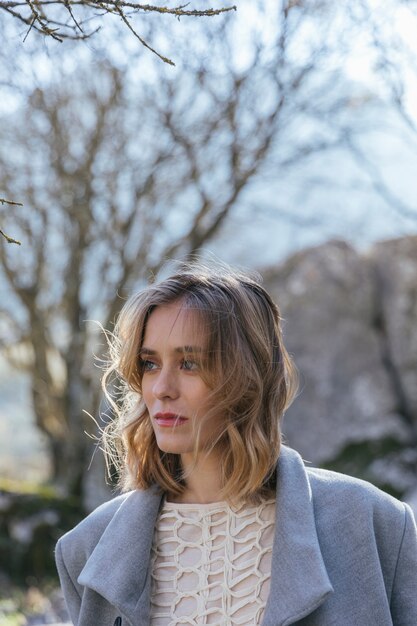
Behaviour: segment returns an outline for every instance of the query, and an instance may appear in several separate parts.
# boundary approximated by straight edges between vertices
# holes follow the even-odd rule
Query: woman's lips
[[[165,412],[167,413],[159,413],[155,414],[154,419],[159,426],[164,427],[175,427],[183,424],[188,421],[187,418],[181,416],[173,413]]]

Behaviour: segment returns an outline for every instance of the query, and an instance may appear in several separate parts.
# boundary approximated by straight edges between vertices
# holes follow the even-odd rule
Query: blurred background
[[[110,331],[125,299],[159,272],[171,260],[198,254],[260,271],[283,312],[285,340],[301,373],[301,392],[284,419],[285,438],[309,462],[362,477],[417,508],[417,49],[417,2],[403,0],[258,0],[237,0],[237,10],[212,16],[177,16],[152,11],[114,10],[85,6],[28,9],[0,10],[0,229],[21,246],[0,237],[0,620],[2,626],[63,623],[66,619],[53,562],[53,546],[60,535],[111,494],[96,436],[108,418],[100,389],[101,366],[107,350],[102,328]],[[204,2],[192,2],[188,10],[206,9]]]

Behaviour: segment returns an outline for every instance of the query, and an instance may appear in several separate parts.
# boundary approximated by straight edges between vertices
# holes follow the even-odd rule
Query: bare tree
[[[31,380],[33,407],[37,425],[49,440],[56,484],[79,497],[92,448],[84,433],[92,425],[82,410],[98,415],[100,398],[97,369],[93,366],[92,351],[99,350],[97,326],[88,320],[99,319],[109,331],[127,293],[158,270],[166,259],[198,252],[215,237],[261,176],[281,176],[313,155],[338,144],[345,130],[341,114],[349,98],[336,95],[337,80],[332,73],[321,71],[328,61],[331,20],[327,20],[325,3],[286,2],[258,7],[257,19],[251,20],[251,3],[245,4],[248,11],[244,58],[234,30],[223,25],[215,38],[202,28],[193,45],[208,52],[202,59],[178,48],[185,71],[179,76],[168,75],[163,64],[156,63],[151,71],[138,77],[130,68],[128,76],[109,62],[92,64],[64,74],[45,88],[34,88],[23,109],[1,117],[0,186],[8,193],[18,194],[25,205],[13,215],[14,228],[24,247],[16,249],[0,242],[4,298],[0,302],[4,325],[0,327],[0,341],[10,362],[28,372]],[[308,37],[309,29],[320,33],[322,38]],[[7,224],[9,216],[1,209],[1,222]],[[302,38],[303,55],[294,46]]]
[[[92,28],[88,25],[92,20],[97,21],[107,14],[120,18],[123,24],[140,43],[145,48],[152,52],[161,60],[171,66],[176,66],[173,61],[159,52],[148,43],[150,34],[146,37],[139,35],[138,31],[132,20],[138,13],[143,16],[153,14],[168,16],[172,16],[178,19],[185,17],[213,17],[236,10],[236,5],[214,9],[187,9],[185,4],[173,7],[134,3],[127,0],[66,0],[0,0],[0,11],[28,27],[23,39],[24,42],[32,29],[49,38],[62,43],[65,40],[85,40],[96,34],[100,27]],[[20,244],[20,242],[0,229],[0,235],[9,243]],[[0,204],[4,205],[15,206],[21,203],[0,197]],[[80,10],[83,15],[82,19],[77,15]]]

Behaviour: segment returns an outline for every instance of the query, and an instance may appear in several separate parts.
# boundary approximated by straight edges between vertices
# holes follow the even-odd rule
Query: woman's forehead
[[[148,346],[148,343],[158,343],[162,341],[172,343],[179,342],[184,345],[191,346],[202,347],[206,344],[207,336],[203,322],[202,313],[198,310],[190,308],[179,302],[174,303],[159,305],[153,309],[147,321],[144,336],[143,345]]]

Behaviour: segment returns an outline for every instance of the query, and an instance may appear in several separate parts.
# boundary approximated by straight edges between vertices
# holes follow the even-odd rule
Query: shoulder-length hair
[[[104,442],[108,460],[118,471],[122,489],[145,489],[156,483],[167,493],[178,496],[185,490],[185,482],[179,455],[162,451],[158,448],[151,422],[141,394],[142,375],[139,357],[148,318],[156,307],[177,302],[185,311],[196,312],[207,341],[205,357],[202,361],[201,374],[212,390],[212,413],[224,416],[223,430],[210,447],[220,450],[222,486],[219,497],[230,502],[253,501],[272,495],[275,485],[275,468],[281,445],[281,419],[297,390],[296,370],[283,344],[279,309],[262,286],[260,276],[246,274],[223,265],[211,269],[199,263],[181,264],[179,271],[167,278],[152,284],[130,298],[121,310],[110,345],[110,362],[103,378],[103,387],[115,413],[115,419],[105,431]],[[111,392],[116,386],[118,390],[118,398]],[[114,373],[118,381],[115,386]]]

